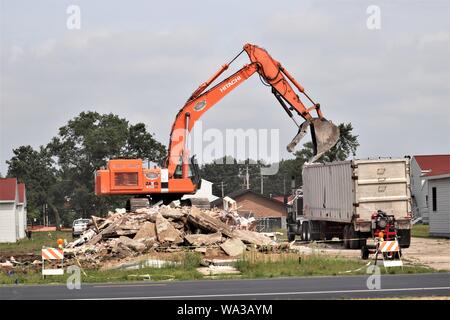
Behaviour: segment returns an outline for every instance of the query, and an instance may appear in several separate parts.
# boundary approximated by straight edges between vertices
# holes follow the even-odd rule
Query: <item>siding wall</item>
[[[413,211],[414,217],[423,217],[424,222],[428,222],[428,208],[426,200],[426,196],[428,193],[428,182],[425,177],[421,177],[421,170],[414,157],[413,157],[411,161],[411,193],[414,197],[413,204]]]
[[[17,216],[18,227],[18,231],[17,238],[20,239],[24,238],[25,236],[26,222],[26,218],[25,209],[23,204],[18,204],[16,208]]]
[[[5,242],[16,242],[17,238],[16,231],[17,220],[16,222],[17,215],[15,202],[11,202],[9,203],[0,203],[0,243]]]
[[[428,187],[429,201],[428,205],[429,209],[430,235],[435,236],[443,236],[450,237],[450,178],[445,178],[441,179],[430,179],[428,182]],[[432,188],[436,187],[437,206],[436,211],[432,211]]]

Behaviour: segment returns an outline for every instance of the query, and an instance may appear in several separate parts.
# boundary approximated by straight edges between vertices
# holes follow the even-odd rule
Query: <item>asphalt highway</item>
[[[16,285],[0,286],[0,299],[95,299],[110,300],[151,299],[155,300],[168,299],[182,300],[191,299],[230,299],[234,300],[269,299],[330,299],[375,298],[411,296],[450,296],[450,273],[386,275],[381,276],[379,289],[371,289],[378,283],[373,280],[367,285],[369,276],[338,276],[240,280],[211,280],[164,282],[151,282],[147,281],[128,283],[82,284],[80,289],[69,290],[65,285]]]

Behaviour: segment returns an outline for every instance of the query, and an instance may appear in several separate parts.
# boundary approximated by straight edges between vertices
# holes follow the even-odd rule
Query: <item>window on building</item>
[[[437,192],[436,187],[432,187],[432,209],[433,211],[437,211]]]

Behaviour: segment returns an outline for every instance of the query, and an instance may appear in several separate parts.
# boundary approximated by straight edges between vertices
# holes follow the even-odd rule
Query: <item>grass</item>
[[[416,224],[412,226],[411,236],[413,237],[417,237],[428,238],[429,236],[429,225],[421,224]]]
[[[136,270],[123,270],[119,269],[109,270],[101,270],[91,269],[81,271],[81,283],[96,283],[119,282],[150,280],[154,281],[169,280],[189,280],[202,279],[202,275],[196,270],[200,263],[201,256],[197,253],[187,252],[184,255],[180,265],[169,266],[162,268],[144,268]],[[4,272],[0,272],[0,285],[15,284],[16,282],[22,284],[65,284],[70,274],[66,274],[62,276],[49,276],[43,279],[40,270],[26,269],[22,270],[16,270],[11,275]]]
[[[310,255],[306,256],[295,254],[284,254],[274,259],[269,255],[265,255],[264,260],[258,257],[259,253],[249,253],[236,263],[237,269],[241,271],[243,278],[266,278],[281,277],[304,276],[346,275],[366,274],[366,267],[367,261],[352,259],[335,258],[326,256],[316,255]],[[386,274],[416,273],[422,273],[433,272],[434,270],[430,268],[419,266],[405,266],[402,268],[389,268],[387,272],[382,266],[381,273]]]
[[[31,240],[27,238],[19,240],[15,243],[0,243],[0,255],[13,255],[26,254],[31,253],[40,255],[41,246],[57,247],[56,242],[58,238],[67,239],[68,242],[72,240],[71,232],[63,231],[53,231],[51,232],[33,232]]]

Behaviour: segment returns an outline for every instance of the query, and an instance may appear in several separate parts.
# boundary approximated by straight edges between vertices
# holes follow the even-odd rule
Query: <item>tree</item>
[[[57,227],[62,222],[68,223],[74,216],[81,217],[87,217],[93,213],[100,214],[112,207],[123,206],[124,202],[123,197],[96,197],[94,193],[94,171],[105,165],[108,159],[117,158],[140,158],[154,162],[162,162],[166,155],[166,150],[164,146],[154,139],[153,135],[147,132],[144,124],[140,123],[132,125],[126,120],[112,114],[101,114],[94,112],[83,112],[59,129],[58,135],[51,140],[47,145],[35,150],[30,146],[22,146],[13,150],[14,155],[8,162],[8,176],[17,178],[22,182],[26,182],[29,213],[38,216],[43,204],[47,204],[49,208],[53,213]]]
[[[48,204],[53,212],[55,220],[58,226],[60,221],[59,212],[54,210],[55,204],[55,200],[52,194],[52,188],[57,182],[55,175],[56,171],[53,167],[54,163],[49,152],[46,148],[42,147],[38,150],[34,150],[31,146],[27,145],[13,150],[14,156],[7,162],[8,168],[7,176],[17,178],[19,182],[25,183],[27,192],[28,213],[31,217],[36,218],[40,216],[39,211],[44,204]]]

